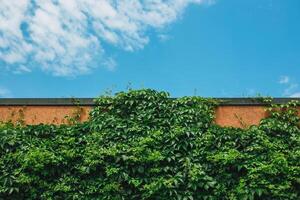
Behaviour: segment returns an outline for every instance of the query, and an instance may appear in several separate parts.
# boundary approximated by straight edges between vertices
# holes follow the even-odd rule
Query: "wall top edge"
[[[83,106],[95,106],[94,98],[0,98],[0,106],[76,106],[74,105]],[[264,103],[262,98],[211,98],[219,101],[221,106],[263,106],[268,104]],[[300,103],[300,98],[273,98],[271,103],[278,104],[284,104],[289,102],[293,100],[299,101]]]

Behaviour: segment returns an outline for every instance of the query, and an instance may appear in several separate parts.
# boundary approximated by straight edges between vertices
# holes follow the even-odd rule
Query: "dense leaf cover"
[[[297,103],[293,102],[286,105],[270,106],[268,118],[262,120],[260,126],[252,126],[246,129],[230,128],[224,128],[214,124],[214,109],[217,104],[212,100],[195,97],[187,97],[176,99],[170,99],[168,93],[151,90],[131,90],[127,92],[122,92],[112,96],[103,96],[96,100],[98,106],[93,109],[88,122],[57,126],[53,125],[29,125],[25,126],[8,124],[0,125],[0,199],[117,199],[225,199],[264,199],[300,199],[300,137],[299,120],[295,108]]]

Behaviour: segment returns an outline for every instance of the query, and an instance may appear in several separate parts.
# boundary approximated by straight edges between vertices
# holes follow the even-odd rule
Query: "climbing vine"
[[[214,110],[218,103],[213,100],[196,97],[185,97],[171,100],[168,93],[145,89],[119,93],[114,96],[102,96],[95,100],[97,106],[91,111],[89,121],[82,123],[78,122],[67,125],[15,125],[8,123],[0,125],[0,199],[136,199],[230,199],[235,200],[250,199],[300,199],[300,132],[299,119],[297,111],[298,102],[291,102],[285,105],[272,105],[268,107],[269,116],[261,121],[258,126],[250,126],[245,129],[220,127],[214,123]]]

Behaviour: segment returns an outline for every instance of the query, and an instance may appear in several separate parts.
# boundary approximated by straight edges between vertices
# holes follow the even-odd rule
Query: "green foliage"
[[[298,103],[292,102],[286,105],[271,105],[268,110],[270,114],[268,118],[262,120],[260,126],[252,126],[246,129],[228,128],[223,128],[214,124],[214,109],[217,103],[213,100],[196,97],[187,97],[176,99],[170,99],[168,93],[151,90],[131,90],[127,92],[122,92],[112,96],[103,96],[96,100],[97,105],[90,114],[90,121],[83,123],[75,123],[60,126],[48,125],[27,126],[7,124],[0,125],[0,199],[115,199],[181,199],[185,200],[202,199],[230,199],[234,200],[269,199],[300,199],[300,139],[299,118],[295,109]]]

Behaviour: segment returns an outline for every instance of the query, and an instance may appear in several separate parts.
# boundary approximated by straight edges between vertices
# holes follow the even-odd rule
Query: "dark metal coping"
[[[95,106],[94,99],[92,98],[0,98],[0,106],[76,106],[74,105],[83,106]],[[266,105],[268,104],[264,103],[262,98],[212,98],[220,102],[221,107],[222,106],[261,106]],[[300,98],[273,98],[272,103],[277,104],[284,104],[289,102],[293,100],[299,101],[300,103]]]

